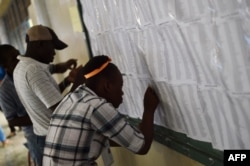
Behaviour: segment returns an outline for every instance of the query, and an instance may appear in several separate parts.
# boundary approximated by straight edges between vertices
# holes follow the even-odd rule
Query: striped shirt
[[[138,152],[144,144],[144,136],[140,131],[130,125],[120,113],[109,103],[104,99],[98,96],[86,86],[82,85],[77,88],[74,92],[67,95],[53,113],[47,137],[46,138],[46,143],[44,151],[43,164],[47,166],[66,165],[82,165],[87,166],[96,164],[95,161],[99,156],[105,145],[104,144],[107,139],[110,139],[120,145],[134,152]]]
[[[41,63],[31,58],[27,57],[18,56],[19,62],[16,67],[13,74],[14,78],[14,84],[19,97],[30,117],[32,121],[34,129],[35,134],[42,136],[46,136],[52,112],[49,108],[59,102],[63,97],[61,93],[57,84],[52,76],[49,71],[49,68],[47,64]]]

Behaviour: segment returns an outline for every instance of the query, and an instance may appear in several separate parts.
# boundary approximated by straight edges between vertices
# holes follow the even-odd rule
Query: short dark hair
[[[103,64],[111,60],[110,59],[108,56],[104,55],[97,55],[99,56],[95,56],[89,60],[83,68],[82,70],[82,74],[84,75],[89,73],[96,69],[100,68]],[[99,73],[92,77],[85,80],[85,83],[89,85],[92,84],[92,85],[95,84],[95,85],[99,83],[99,79],[104,77],[111,80],[113,77],[113,72],[116,70],[118,70],[117,66],[112,63],[109,63],[106,68],[105,68]]]
[[[99,68],[110,59],[108,56],[104,55],[97,55],[99,56],[95,56],[90,59],[85,65],[84,67],[83,74],[87,74],[96,69]]]
[[[104,55],[97,55],[99,56],[95,56],[88,61],[83,68],[83,75],[87,74],[91,72],[96,69],[100,68],[103,64],[110,61],[110,58],[108,56]],[[116,69],[118,68],[112,63],[109,63],[107,67],[105,68],[99,73],[92,77],[95,77],[99,75],[105,75],[103,76],[109,77],[111,72],[111,70]],[[92,78],[91,76],[90,80]]]
[[[2,65],[6,63],[8,59],[9,55],[9,52],[13,50],[14,49],[16,49],[14,47],[8,44],[2,44],[4,45],[0,45],[0,65]]]

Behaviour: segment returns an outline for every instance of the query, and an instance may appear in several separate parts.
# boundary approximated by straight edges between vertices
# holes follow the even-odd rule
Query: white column
[[[5,24],[3,20],[4,19],[0,19],[0,44],[5,44],[9,43],[8,37],[6,31]]]
[[[29,8],[29,13],[31,20],[32,18],[32,22],[35,26],[35,24],[40,24],[51,27],[51,24],[48,13],[46,5],[46,0],[31,0],[31,4]]]

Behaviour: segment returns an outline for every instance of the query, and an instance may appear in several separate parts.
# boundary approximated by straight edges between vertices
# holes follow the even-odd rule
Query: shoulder
[[[21,62],[21,60],[17,65],[14,71],[15,72],[20,72],[20,71],[24,72],[24,71],[26,72],[33,73],[37,71],[44,70],[44,68],[38,64],[34,63]]]
[[[26,64],[22,64],[22,62],[19,62],[14,71],[14,74],[13,74],[15,82],[21,82],[18,80],[34,80],[44,78],[50,78],[51,74],[49,72],[48,68],[46,68],[38,64],[34,63]]]

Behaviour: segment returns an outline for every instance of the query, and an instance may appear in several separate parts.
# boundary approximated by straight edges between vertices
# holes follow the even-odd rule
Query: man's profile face
[[[118,108],[121,103],[122,103],[123,99],[122,100],[123,92],[122,88],[123,86],[123,79],[121,74],[119,70],[118,69],[114,71],[113,78],[114,79],[110,80],[111,88],[109,95],[109,99],[110,101],[108,102],[112,103],[115,108]]]
[[[40,55],[39,55],[40,57],[39,58],[42,63],[48,64],[52,62],[53,62],[55,54],[55,52],[54,45],[52,41],[41,41],[40,48]]]

